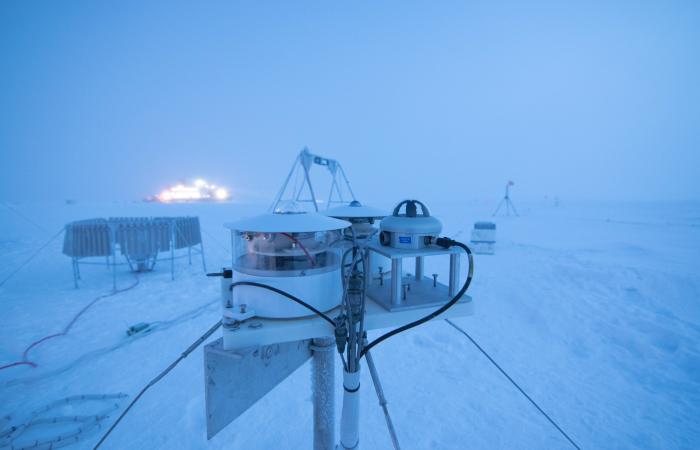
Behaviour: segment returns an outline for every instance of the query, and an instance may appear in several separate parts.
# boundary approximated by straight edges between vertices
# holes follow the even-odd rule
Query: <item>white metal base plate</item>
[[[287,342],[320,337],[334,337],[334,328],[320,317],[313,316],[304,318],[288,319],[267,319],[253,318],[241,323],[237,329],[223,329],[223,349],[231,349],[250,346],[268,345],[274,343]],[[433,311],[437,306],[417,306],[412,309],[404,309],[394,312],[389,311],[368,296],[366,302],[365,328],[369,330],[401,326],[418,319]],[[474,307],[472,298],[465,294],[462,300],[440,316],[440,318],[449,318],[474,315]],[[338,313],[338,308],[327,313],[331,317],[335,317]],[[441,304],[449,300],[445,299]]]
[[[436,308],[445,304],[451,299],[448,287],[441,283],[436,283],[434,287],[432,278],[426,277],[419,281],[413,276],[404,276],[402,279],[402,284],[408,284],[409,288],[406,292],[406,297],[401,296],[401,302],[398,304],[392,304],[391,297],[391,283],[385,280],[382,286],[379,280],[373,280],[368,288],[367,293],[373,300],[389,311],[394,312],[402,310],[430,307]],[[465,300],[466,295],[457,302],[471,301],[470,297]]]

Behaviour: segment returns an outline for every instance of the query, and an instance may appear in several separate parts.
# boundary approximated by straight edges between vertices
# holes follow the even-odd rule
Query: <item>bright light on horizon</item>
[[[176,201],[184,202],[191,201],[204,201],[208,200],[223,201],[229,200],[231,196],[228,189],[214,185],[209,185],[203,178],[196,178],[192,185],[186,185],[182,183],[178,183],[171,187],[164,190],[154,198],[159,201],[165,203]]]

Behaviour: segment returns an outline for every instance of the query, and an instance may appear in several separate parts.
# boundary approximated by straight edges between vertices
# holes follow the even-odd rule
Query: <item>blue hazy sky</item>
[[[519,198],[606,199],[699,199],[700,166],[700,1],[613,2],[577,1],[529,2],[294,2],[10,1],[0,2],[0,200],[136,200],[179,179],[201,176],[232,187],[241,199],[270,201],[299,150],[306,145],[318,153],[341,160],[360,198],[385,200],[405,197],[482,199],[498,197],[506,180],[513,179]]]

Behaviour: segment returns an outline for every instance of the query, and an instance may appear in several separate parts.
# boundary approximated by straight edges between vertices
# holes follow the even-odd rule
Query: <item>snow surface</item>
[[[497,250],[494,256],[477,256],[474,284],[470,292],[477,303],[474,317],[456,319],[582,448],[699,448],[700,439],[700,204],[584,204],[555,206],[543,203],[520,206],[522,217],[497,217]],[[186,258],[177,261],[176,280],[171,282],[168,262],[162,262],[132,290],[100,301],[78,320],[68,336],[49,341],[29,353],[38,368],[16,367],[0,371],[0,413],[20,422],[30,411],[69,395],[125,392],[132,397],[218,319],[219,280],[204,277],[197,257],[189,267]],[[503,448],[571,448],[567,442],[464,336],[440,319],[387,341],[373,352],[403,449]],[[209,442],[205,435],[203,363],[201,347],[142,398],[110,437],[103,448],[207,448],[218,449],[311,448],[312,420],[309,363],[301,368]],[[62,237],[51,244],[0,289],[0,366],[19,359],[25,346],[39,337],[60,331],[73,315],[94,298],[111,290],[111,273],[103,266],[83,266],[81,288],[74,290],[69,259],[61,254]],[[202,223],[207,263],[210,271],[229,263],[229,237],[221,224],[263,212],[264,206],[225,204],[174,205],[118,204],[23,204],[0,207],[0,280],[6,276],[68,221],[87,218],[134,215],[198,215]],[[392,447],[367,370],[362,371],[361,444],[366,449],[387,449]],[[490,218],[492,203],[430,205],[433,214],[443,220],[447,234],[466,241],[473,222]],[[27,431],[16,445],[72,429],[70,425]],[[151,333],[128,338],[125,329],[138,322],[161,322]],[[92,448],[104,429],[88,431],[74,448]],[[447,274],[447,261],[428,261],[426,272]],[[135,278],[121,266],[117,284],[126,288]],[[85,414],[94,405],[63,407],[62,414]],[[337,365],[337,418],[340,414],[341,369]]]

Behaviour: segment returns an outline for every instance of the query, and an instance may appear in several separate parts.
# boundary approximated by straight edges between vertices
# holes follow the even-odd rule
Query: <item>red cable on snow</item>
[[[126,288],[117,290],[111,293],[99,296],[94,299],[79,311],[64,328],[61,332],[45,336],[33,342],[23,350],[22,360],[0,366],[0,370],[22,365],[28,365],[35,369],[38,365],[28,359],[28,354],[30,350],[51,339],[58,337],[67,335],[70,330],[80,317],[90,308],[101,299],[107,298],[127,291],[137,286],[140,281],[138,277],[136,277],[136,281],[131,285]]]

